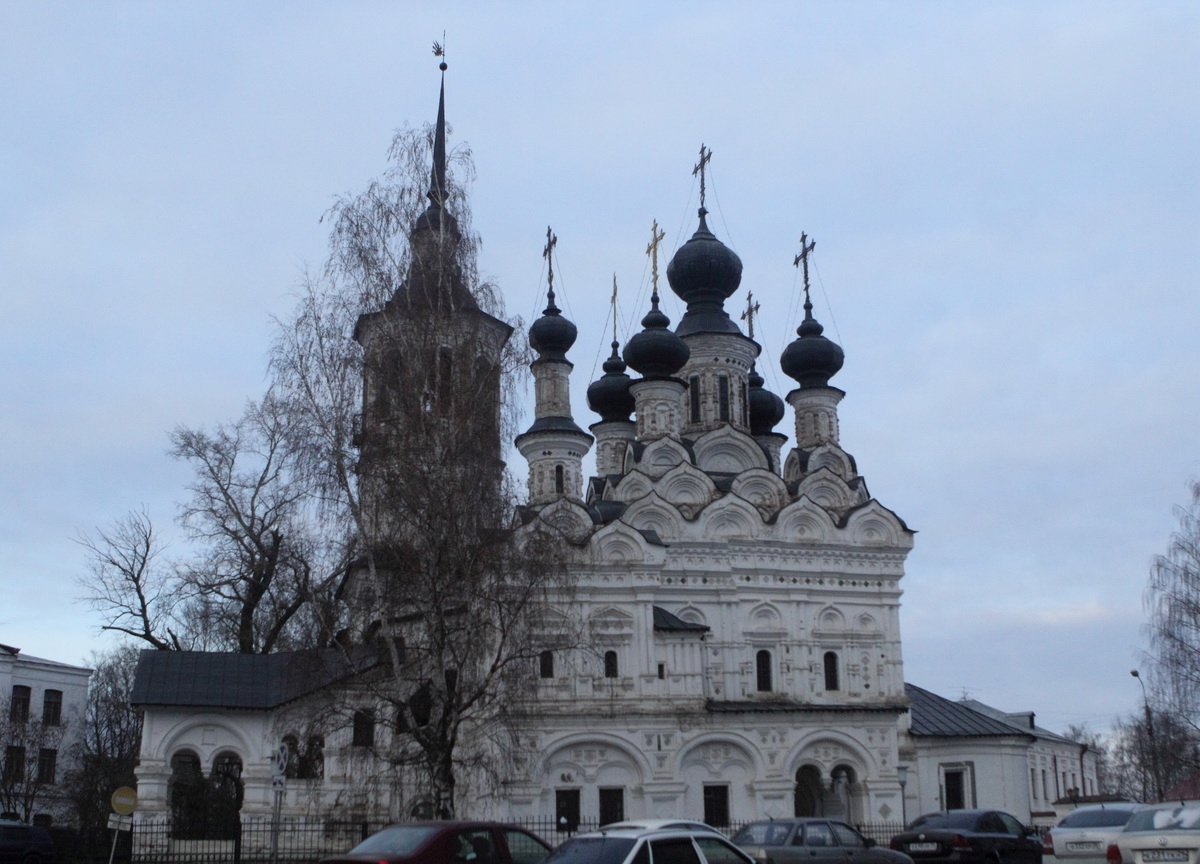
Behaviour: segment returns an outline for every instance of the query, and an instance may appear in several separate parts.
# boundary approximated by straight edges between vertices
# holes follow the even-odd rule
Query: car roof
[[[719,830],[703,822],[695,820],[662,818],[652,819],[629,819],[600,826],[597,830],[604,832],[627,829],[655,830],[670,829],[703,830],[721,833]]]
[[[632,839],[637,839],[648,836],[661,837],[691,837],[697,835],[715,834],[724,837],[718,832],[713,829],[681,828],[652,828],[640,827],[640,823],[630,823],[630,827],[623,827],[618,823],[614,823],[616,827],[604,827],[591,831],[575,834],[574,838],[622,837]]]

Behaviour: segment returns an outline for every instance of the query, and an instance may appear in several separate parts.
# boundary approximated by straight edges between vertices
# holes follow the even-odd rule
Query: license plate
[[[939,847],[937,843],[933,842],[917,842],[908,844],[908,850],[911,852],[932,852],[937,851]]]
[[[1189,859],[1189,851],[1181,849],[1179,850],[1167,849],[1169,850],[1147,850],[1142,852],[1142,862],[1187,862]]]
[[[1068,851],[1094,851],[1099,850],[1100,846],[1099,842],[1069,842],[1065,844]],[[1167,859],[1171,860],[1175,859]]]

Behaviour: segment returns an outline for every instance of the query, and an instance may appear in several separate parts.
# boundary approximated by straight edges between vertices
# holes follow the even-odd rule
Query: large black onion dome
[[[565,352],[571,348],[577,337],[577,328],[572,322],[562,316],[551,295],[550,301],[542,316],[531,325],[528,338],[530,346],[539,353],[539,361],[566,361]]]
[[[771,434],[774,427],[783,419],[785,412],[784,401],[776,394],[764,388],[764,378],[752,367],[748,380],[749,384],[749,414],[751,434],[756,436]]]
[[[587,402],[592,411],[600,415],[603,421],[628,421],[635,406],[634,398],[629,391],[631,379],[625,372],[626,364],[618,354],[619,343],[615,339],[612,343],[612,354],[603,365],[604,375],[590,384],[587,390]]]
[[[785,374],[797,381],[801,388],[826,387],[830,378],[840,370],[844,362],[844,353],[841,347],[823,335],[823,326],[811,316],[811,303],[805,302],[805,318],[797,331],[799,337],[786,347],[780,359],[780,365]]]
[[[627,342],[623,354],[625,363],[646,378],[660,378],[672,376],[682,368],[690,356],[690,350],[678,335],[668,329],[671,320],[658,309],[659,296],[655,293],[652,297],[652,308],[642,320],[644,329]]]
[[[708,228],[705,217],[707,212],[702,206],[699,211],[700,224],[694,235],[676,251],[667,268],[667,277],[673,291],[689,305],[676,330],[680,336],[700,332],[717,332],[740,333],[739,329],[723,308],[723,301],[734,293],[740,284],[742,272],[742,263],[738,255],[715,237]]]

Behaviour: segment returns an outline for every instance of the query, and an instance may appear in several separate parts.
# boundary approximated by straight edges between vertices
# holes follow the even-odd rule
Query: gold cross
[[[657,298],[658,290],[657,286],[658,280],[658,248],[659,244],[665,237],[665,232],[660,230],[655,218],[652,227],[652,239],[646,249],[646,254],[651,256],[652,264],[652,292]]]
[[[700,179],[700,204],[701,210],[705,208],[706,191],[705,180],[705,167],[712,157],[712,151],[702,143],[700,150],[700,156],[699,161],[693,168],[693,176],[699,175]]]
[[[547,242],[543,250],[543,257],[547,260],[548,274],[548,297],[550,306],[554,305],[553,275],[552,262],[552,252],[557,243],[557,238],[553,233],[549,225],[546,232]]]
[[[803,231],[800,239],[801,249],[800,253],[795,256],[794,262],[794,266],[799,266],[803,263],[803,286],[806,300],[806,304],[809,304],[809,282],[808,259],[809,254],[815,249],[815,241],[810,240]]]
[[[749,338],[754,339],[754,319],[760,308],[760,304],[753,302],[753,296],[752,292],[748,292],[746,310],[741,314],[740,319],[747,322]]]

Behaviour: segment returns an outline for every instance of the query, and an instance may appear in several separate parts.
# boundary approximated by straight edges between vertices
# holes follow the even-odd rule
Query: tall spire
[[[445,51],[443,44],[436,41],[433,44],[433,52],[435,56],[443,58],[438,67],[442,72],[436,125],[435,130],[430,189],[427,196],[432,204],[439,207],[445,204],[446,174],[445,118],[444,80],[447,64],[444,59]]]

